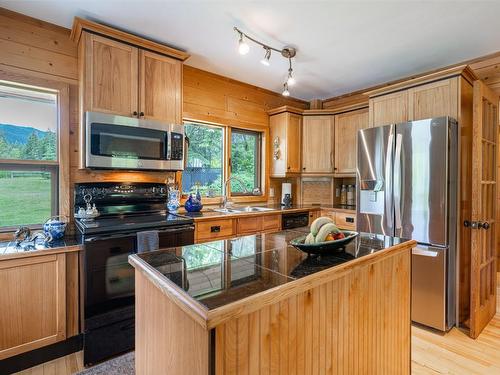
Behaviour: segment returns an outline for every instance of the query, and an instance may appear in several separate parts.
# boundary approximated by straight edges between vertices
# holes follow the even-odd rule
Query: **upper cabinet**
[[[334,115],[310,115],[303,118],[302,135],[303,140],[302,145],[302,174],[329,174],[334,172],[334,165],[333,161],[334,155]]]
[[[368,127],[368,108],[358,110],[335,115],[335,128],[335,153],[334,174],[351,175],[356,173],[356,165],[357,161],[356,157],[357,143],[357,134],[359,130],[364,129]]]
[[[74,41],[79,43],[79,66],[81,106],[83,111],[91,111],[156,120],[168,123],[180,123],[182,119],[182,62],[190,56],[186,53],[152,41],[83,19],[75,18],[71,36]]]
[[[270,127],[271,157],[272,157],[270,173],[272,177],[285,177],[292,174],[298,174],[301,170],[301,134],[302,116],[289,110],[284,111],[270,112]]]
[[[448,116],[460,121],[461,109],[460,99],[463,95],[462,88],[465,82],[471,83],[476,79],[468,66],[458,66],[447,70],[412,79],[381,88],[367,93],[370,97],[369,104],[369,120],[370,126],[379,126],[436,117]]]
[[[458,77],[451,78],[411,88],[408,91],[408,121],[436,117],[447,115],[456,119],[458,118],[458,99],[459,93],[458,89],[459,81]]]
[[[182,121],[182,63],[175,59],[147,51],[141,50],[139,57],[140,61],[139,66],[140,71],[139,78],[139,111],[144,113],[143,118],[169,122],[180,124]]]
[[[371,127],[376,126],[381,126],[390,124],[399,123],[407,121],[408,115],[408,95],[407,91],[401,91],[369,99],[369,123]]]
[[[84,59],[83,64],[82,81],[84,96],[84,110],[89,111],[110,113],[125,116],[137,115],[138,111],[138,48],[90,33],[85,33],[83,37],[84,41],[82,50]]]

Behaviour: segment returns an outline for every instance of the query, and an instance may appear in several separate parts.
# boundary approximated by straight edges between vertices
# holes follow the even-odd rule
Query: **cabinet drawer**
[[[263,216],[262,229],[262,230],[266,231],[279,230],[281,229],[281,215],[270,215],[266,216]]]
[[[234,235],[233,223],[233,219],[221,219],[223,220],[204,221],[196,223],[197,240],[215,239],[220,238],[226,237]]]
[[[356,227],[356,215],[354,214],[350,214],[342,212],[336,212],[335,215],[335,222],[338,227],[342,229],[354,230]]]
[[[335,211],[325,210],[321,210],[321,216],[323,217],[327,217],[331,218],[335,223],[336,220],[336,213]]]
[[[262,217],[260,216],[254,216],[250,217],[237,219],[237,233],[240,234],[246,234],[255,233],[260,231],[262,227]]]

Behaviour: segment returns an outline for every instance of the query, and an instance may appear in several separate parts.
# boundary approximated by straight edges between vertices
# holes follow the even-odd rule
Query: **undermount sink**
[[[254,212],[261,212],[270,211],[274,210],[272,208],[262,207],[256,207],[248,206],[246,207],[239,207],[221,208],[217,208],[212,210],[214,211],[224,213],[235,213]]]

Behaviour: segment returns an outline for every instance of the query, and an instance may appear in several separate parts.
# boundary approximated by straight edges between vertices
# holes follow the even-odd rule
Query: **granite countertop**
[[[190,297],[199,303],[209,311],[229,304],[313,274],[381,251],[406,242],[406,240],[380,235],[361,233],[359,237],[346,246],[345,251],[326,256],[311,256],[287,244],[290,240],[306,234],[309,230],[307,227],[273,233],[261,234],[161,250],[133,255],[129,258],[129,262],[136,267],[146,267],[157,272],[161,279],[174,284]]]
[[[74,237],[69,236],[60,240],[54,241],[50,244],[46,244],[41,240],[34,243],[31,242],[27,243],[23,243],[17,247],[14,241],[4,241],[0,242],[0,260],[19,257],[53,253],[57,252],[76,251],[80,250],[80,246]]]
[[[181,215],[193,218],[194,221],[213,219],[218,218],[228,218],[259,215],[258,216],[275,214],[280,213],[287,213],[300,212],[314,210],[319,210],[321,206],[311,205],[295,205],[291,207],[286,207],[278,205],[242,204],[236,204],[232,207],[244,207],[248,206],[269,208],[271,210],[262,211],[248,212],[244,211],[240,212],[235,212],[225,213],[212,210],[218,206],[209,207],[211,206],[205,207],[199,212],[188,212],[183,208],[179,209],[178,214]]]

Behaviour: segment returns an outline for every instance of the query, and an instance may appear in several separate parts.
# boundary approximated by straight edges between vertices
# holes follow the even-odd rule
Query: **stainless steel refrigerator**
[[[456,323],[456,308],[457,196],[458,154],[457,137],[458,129],[456,121],[447,117],[429,119],[360,130],[357,141],[357,230],[417,240],[418,246],[412,251],[412,321],[444,331],[449,329]]]

